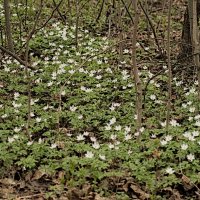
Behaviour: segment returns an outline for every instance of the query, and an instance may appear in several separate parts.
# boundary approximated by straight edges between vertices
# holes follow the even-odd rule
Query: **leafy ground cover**
[[[195,77],[187,76],[192,84],[187,83],[185,74],[174,76],[173,81],[173,106],[169,130],[166,133],[167,75],[167,68],[165,63],[148,64],[139,64],[145,95],[144,103],[143,122],[141,141],[136,140],[138,135],[135,126],[136,121],[135,108],[135,86],[131,72],[130,49],[128,43],[124,53],[124,60],[120,60],[116,48],[116,40],[98,35],[94,36],[86,29],[80,29],[78,35],[78,48],[74,45],[75,33],[75,27],[64,25],[55,21],[52,25],[41,30],[30,43],[32,65],[34,68],[25,73],[25,68],[16,61],[5,56],[2,62],[0,75],[1,79],[0,91],[1,95],[0,104],[0,161],[1,165],[0,172],[0,198],[5,199],[94,199],[98,200],[115,199],[198,199],[200,195],[199,187],[200,183],[199,161],[200,149],[200,122],[199,105],[196,88],[197,82]],[[138,53],[144,61],[148,53],[148,48],[143,48],[138,42]],[[27,119],[29,114],[30,119],[27,132]],[[158,74],[158,69],[163,72]]]

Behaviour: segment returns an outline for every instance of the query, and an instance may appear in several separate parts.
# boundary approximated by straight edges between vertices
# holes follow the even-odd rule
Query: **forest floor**
[[[78,48],[75,44],[76,30],[75,26],[64,25],[58,21],[51,20],[49,25],[39,31],[30,42],[30,57],[33,68],[28,70],[10,57],[4,54],[1,61],[0,72],[0,117],[0,199],[13,200],[110,200],[143,200],[147,199],[158,200],[195,200],[200,199],[200,125],[199,102],[197,96],[197,84],[196,67],[187,59],[177,60],[180,49],[183,19],[185,8],[184,1],[176,1],[172,8],[171,42],[172,90],[172,105],[170,113],[170,123],[167,131],[166,126],[166,118],[168,97],[168,70],[166,54],[161,54],[160,48],[166,53],[167,23],[167,7],[161,11],[161,3],[152,4],[151,17],[159,44],[157,44],[151,29],[149,34],[144,13],[139,24],[137,50],[137,60],[143,91],[143,114],[140,140],[138,140],[138,133],[136,127],[136,108],[135,104],[137,96],[132,71],[130,31],[124,32],[123,57],[119,56],[119,44],[117,27],[111,27],[111,34],[108,38],[108,29],[104,28],[101,32],[95,33],[88,28],[79,28],[78,35]]]

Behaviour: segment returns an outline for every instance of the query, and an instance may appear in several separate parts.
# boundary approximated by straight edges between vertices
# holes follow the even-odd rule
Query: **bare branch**
[[[16,60],[21,64],[25,66],[26,64],[26,62],[19,57],[19,56],[7,49],[2,46],[0,46],[0,49],[7,54]],[[27,67],[31,69],[35,69],[33,67],[28,64],[28,66]]]
[[[160,53],[162,54],[163,50],[162,52],[162,49],[159,44],[155,30],[152,22],[148,15],[141,2],[139,2],[139,4],[145,15],[148,21],[153,33],[156,44]]]

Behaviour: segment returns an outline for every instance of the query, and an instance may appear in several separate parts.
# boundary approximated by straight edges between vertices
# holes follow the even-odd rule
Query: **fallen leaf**
[[[45,172],[43,172],[40,170],[36,170],[31,179],[33,181],[34,180],[38,180],[43,176],[45,175]]]
[[[145,192],[144,191],[140,189],[140,187],[134,184],[131,184],[130,187],[138,196],[139,194],[139,198],[142,200],[149,199],[150,197],[150,195]]]
[[[187,191],[193,188],[194,186],[191,182],[191,181],[187,176],[183,175],[181,178],[183,185],[185,190]]]
[[[5,185],[16,185],[17,184],[13,179],[9,178],[3,178],[5,179],[0,179],[0,183],[4,184]]]
[[[94,200],[115,200],[111,197],[107,198],[109,197],[101,197],[98,193],[97,195],[96,193],[95,198]]]

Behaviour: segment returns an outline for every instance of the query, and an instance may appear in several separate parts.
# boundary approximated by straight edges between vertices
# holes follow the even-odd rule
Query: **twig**
[[[150,82],[152,80],[158,76],[165,71],[164,70],[163,68],[162,70],[161,70],[149,79],[146,84],[144,88],[143,95],[143,100],[144,104],[143,105],[143,110],[145,107],[145,102],[147,89]]]
[[[0,49],[4,52],[9,55],[16,60],[21,64],[25,66],[27,65],[28,68],[33,69],[34,69],[28,62],[28,64],[17,55],[14,53],[10,51],[2,46],[0,46]]]
[[[52,18],[55,12],[59,7],[63,1],[64,0],[60,0],[60,1],[57,5],[53,10],[50,16],[49,17],[42,26],[35,30],[35,32],[37,32],[46,26],[48,23]]]
[[[97,24],[101,16],[102,12],[104,6],[105,0],[103,0],[101,6],[99,13],[96,19],[96,22]]]
[[[55,6],[57,11],[63,22],[65,25],[65,20],[62,14],[59,9],[59,7],[57,7],[57,5],[55,1],[56,0],[53,0],[54,6]]]
[[[146,12],[146,11],[143,6],[141,2],[139,2],[139,4],[145,15],[148,21],[153,33],[156,44],[160,53],[161,53],[162,55],[163,51],[159,44],[156,33],[151,20],[150,19],[147,13]]]
[[[40,7],[40,8],[36,16],[36,18],[32,29],[29,34],[27,38],[26,44],[25,55],[25,74],[27,78],[28,86],[28,113],[26,127],[26,132],[27,136],[31,137],[30,136],[29,131],[29,127],[31,119],[31,83],[30,76],[28,70],[28,64],[29,48],[29,43],[32,37],[35,32],[37,24],[38,24],[39,18],[41,14],[43,5],[43,0],[41,0]]]
[[[129,16],[131,20],[132,24],[134,24],[134,21],[130,13],[128,8],[125,3],[124,0],[121,0]]]
[[[171,103],[172,97],[172,72],[171,61],[170,42],[170,35],[171,17],[172,1],[172,0],[169,1],[168,19],[167,36],[167,57],[168,73],[168,96],[167,107],[166,124],[166,131],[168,132],[169,127],[169,123],[171,111],[171,107],[172,101]]]

